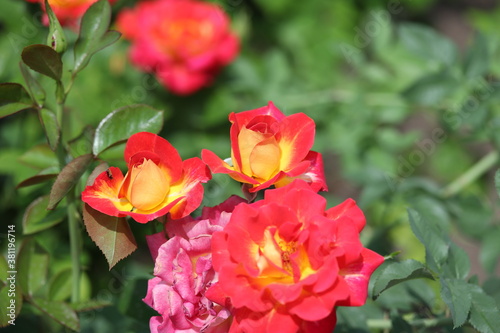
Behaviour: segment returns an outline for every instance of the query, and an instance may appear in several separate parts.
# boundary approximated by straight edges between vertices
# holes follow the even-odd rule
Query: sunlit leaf
[[[105,256],[110,269],[119,261],[129,255],[137,249],[137,244],[129,225],[124,217],[117,217],[106,215],[95,210],[86,204],[83,211],[83,216],[87,232],[91,238],[101,250]]]
[[[41,253],[37,251],[35,241],[31,239],[27,239],[23,243],[19,252],[16,267],[18,272],[17,277],[17,282],[26,296],[33,296],[40,288],[44,286],[46,282],[49,260],[49,255],[46,253]]]
[[[59,202],[71,189],[78,181],[82,175],[86,170],[92,161],[94,157],[90,154],[86,154],[78,157],[74,159],[63,168],[57,177],[52,187],[50,194],[49,202],[47,208],[52,210]]]
[[[414,279],[418,279],[422,278],[433,279],[433,277],[429,270],[421,263],[412,259],[411,259],[400,262],[392,261],[387,262],[379,268],[380,272],[378,272],[376,280],[374,282],[372,294],[375,299],[384,291],[391,287],[403,282]]]
[[[53,319],[64,326],[74,331],[79,331],[79,321],[78,317],[73,309],[67,304],[63,302],[55,301],[51,301],[44,299],[38,298],[34,298],[30,301],[33,305]]]
[[[45,108],[39,110],[39,115],[42,124],[44,128],[49,145],[54,152],[59,142],[60,136],[60,128],[55,114],[51,111]]]
[[[7,116],[14,113],[22,110],[27,109],[33,106],[33,102],[30,97],[28,93],[22,85],[15,83],[0,83],[0,118]]]
[[[23,226],[23,233],[24,235],[35,233],[49,228],[61,222],[65,218],[66,214],[66,210],[62,208],[50,211],[47,208],[49,201],[49,196],[47,195],[38,198],[31,203],[27,208],[23,216],[22,224]]]
[[[40,44],[34,44],[36,45],[31,45],[24,48],[21,56],[24,63],[33,70],[49,77],[57,81],[60,81],[62,76],[62,70],[63,66],[62,62],[61,57],[55,50],[50,47],[46,45]]]
[[[57,301],[63,301],[71,296],[72,290],[72,273],[71,268],[67,268],[57,273],[51,280],[49,284],[48,296],[50,300]]]
[[[154,109],[145,105],[130,105],[116,110],[107,115],[100,123],[96,130],[93,148],[93,152],[96,157],[98,155],[107,148],[115,144],[128,139],[133,134],[144,131],[147,132],[157,133],[161,130],[163,123],[163,111]]]
[[[13,322],[15,325],[15,319],[19,314],[21,310],[23,305],[23,301],[22,292],[19,286],[15,287],[15,290],[10,288],[10,282],[9,285],[4,286],[0,288],[0,327],[5,327],[11,325]],[[15,279],[13,284],[15,285]]]
[[[23,76],[27,86],[28,90],[35,101],[40,105],[44,103],[46,95],[45,91],[38,81],[33,75],[24,62],[20,62],[19,65],[21,73]]]
[[[51,167],[58,166],[58,161],[56,156],[54,152],[50,148],[47,144],[41,144],[33,147],[27,151],[21,156],[19,158],[19,162],[20,162],[36,169],[42,170],[47,169]]]

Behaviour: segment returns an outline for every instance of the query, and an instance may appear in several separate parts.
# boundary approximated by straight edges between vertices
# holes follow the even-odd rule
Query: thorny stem
[[[465,187],[474,181],[494,166],[498,162],[499,156],[498,151],[492,151],[481,159],[468,170],[447,186],[441,192],[443,197],[450,197],[456,194]]]

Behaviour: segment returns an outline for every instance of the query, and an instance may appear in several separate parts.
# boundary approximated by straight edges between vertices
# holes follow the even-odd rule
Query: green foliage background
[[[500,232],[498,214],[499,200],[494,182],[500,141],[500,36],[497,23],[500,18],[500,7],[487,3],[482,7],[470,1],[363,1],[216,0],[232,18],[234,29],[241,38],[241,55],[219,75],[212,86],[185,98],[169,94],[152,75],[137,71],[127,59],[129,43],[123,39],[96,54],[79,75],[65,104],[73,118],[62,127],[66,137],[74,138],[71,151],[74,158],[91,151],[91,133],[109,112],[129,104],[146,104],[163,111],[164,123],[160,134],[172,143],[184,159],[198,155],[204,147],[223,157],[230,155],[228,113],[258,108],[272,100],[285,114],[304,112],[317,122],[315,149],[323,154],[330,192],[324,194],[331,206],[353,196],[366,214],[368,224],[362,236],[365,244],[385,256],[400,250],[393,261],[405,264],[391,279],[382,274],[370,290],[377,299],[360,308],[338,308],[338,332],[414,332],[443,332],[498,332],[493,313],[478,319],[479,309],[500,306]],[[43,210],[34,215],[52,228],[27,232],[27,206],[50,191],[51,182],[16,189],[17,184],[41,171],[49,173],[59,162],[48,146],[36,112],[25,110],[0,120],[0,197],[1,235],[5,235],[7,225],[16,224],[18,248],[30,248],[47,264],[31,273],[41,280],[36,293],[52,300],[69,301],[71,284],[68,231],[62,215],[48,218]],[[112,303],[105,307],[97,306],[80,313],[81,332],[147,332],[149,317],[155,313],[142,302],[153,267],[144,238],[159,226],[130,223],[140,249],[109,271],[104,257],[82,228],[81,234],[83,271],[81,298]],[[0,0],[0,82],[24,82],[18,65],[23,47],[45,42],[48,29],[40,24],[40,7],[17,0]],[[53,332],[66,329],[40,311],[38,307],[26,303],[14,331]],[[216,175],[205,187],[204,205],[215,206],[232,194],[240,194],[240,186],[222,175]],[[123,145],[116,145],[101,157],[111,165],[123,167]],[[134,1],[122,0],[112,7],[114,16],[122,8],[133,5]],[[52,79],[40,76],[43,86],[56,89]],[[389,282],[399,278],[406,281],[383,291]],[[64,54],[63,64],[73,63],[72,53]],[[77,34],[67,30],[70,46],[76,40]],[[82,189],[89,174],[87,170],[76,188]],[[454,296],[462,294],[466,303],[454,303]],[[54,104],[53,91],[47,91],[48,105]],[[442,243],[447,258],[437,257]],[[2,251],[6,251],[6,236],[1,238]],[[418,232],[427,228],[437,232]],[[427,264],[410,262],[410,258]],[[420,279],[431,276],[437,280]]]

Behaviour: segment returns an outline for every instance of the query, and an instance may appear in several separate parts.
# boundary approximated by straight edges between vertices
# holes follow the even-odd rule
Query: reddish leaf
[[[44,182],[48,181],[54,178],[59,174],[55,173],[50,173],[48,174],[39,174],[26,179],[19,183],[16,187],[16,188],[20,188],[38,184]]]
[[[93,160],[93,156],[90,154],[86,154],[78,157],[73,160],[62,169],[55,181],[51,190],[50,195],[49,204],[47,209],[54,209],[61,199],[65,196],[86,170],[89,165]]]
[[[106,257],[110,270],[119,261],[134,252],[137,248],[137,244],[130,228],[125,218],[111,216],[101,213],[85,204],[83,211],[83,216],[86,229],[89,235]]]

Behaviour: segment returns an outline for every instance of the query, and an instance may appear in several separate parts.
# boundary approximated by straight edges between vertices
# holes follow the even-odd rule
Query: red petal
[[[297,113],[287,117],[280,123],[280,132],[281,136],[279,141],[279,145],[281,149],[281,160],[280,169],[286,171],[292,169],[299,163],[305,159],[311,148],[314,142],[315,130],[315,124],[313,120],[303,113]]]

